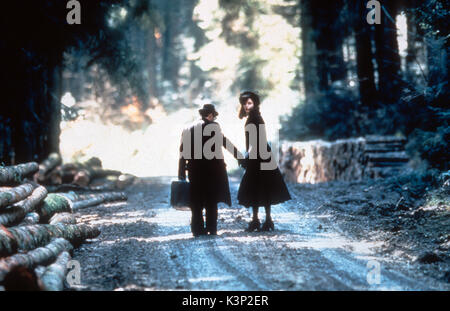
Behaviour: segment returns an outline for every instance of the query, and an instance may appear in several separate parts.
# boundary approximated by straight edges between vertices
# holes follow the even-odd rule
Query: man
[[[194,236],[207,235],[217,235],[217,224],[218,210],[217,203],[222,202],[231,207],[231,201],[227,171],[221,147],[225,147],[241,163],[242,155],[236,148],[222,133],[219,124],[214,121],[218,114],[213,104],[206,104],[199,111],[201,119],[188,128],[183,131],[180,149],[179,171],[178,176],[180,180],[186,180],[186,171],[187,169],[190,183],[191,207],[192,216],[191,225],[191,230]],[[206,223],[206,227],[203,217],[203,209],[205,209]]]

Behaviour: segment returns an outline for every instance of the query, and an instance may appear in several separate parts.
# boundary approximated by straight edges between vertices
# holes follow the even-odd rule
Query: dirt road
[[[193,238],[190,232],[190,212],[175,210],[168,205],[171,177],[141,179],[128,189],[129,201],[125,203],[104,205],[81,210],[78,215],[81,222],[98,225],[102,232],[100,236],[76,250],[73,257],[81,263],[81,284],[71,288],[78,290],[450,290],[449,284],[421,274],[418,266],[409,264],[407,260],[380,253],[380,247],[383,241],[377,241],[367,236],[351,239],[340,227],[326,210],[318,210],[316,205],[311,203],[311,196],[302,196],[302,192],[293,185],[289,185],[293,200],[272,208],[276,231],[268,233],[248,233],[244,231],[250,218],[249,212],[243,207],[238,206],[235,200],[239,179],[230,178],[233,206],[219,205],[219,217],[218,236]],[[263,210],[260,217],[264,218]]]

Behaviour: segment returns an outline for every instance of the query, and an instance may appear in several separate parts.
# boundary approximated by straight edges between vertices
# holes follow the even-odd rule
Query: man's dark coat
[[[188,169],[188,176],[191,186],[191,195],[192,207],[196,207],[200,208],[221,202],[231,206],[231,199],[226,165],[223,159],[223,155],[221,149],[218,154],[222,154],[221,159],[207,159],[202,152],[201,159],[194,159],[194,127],[201,127],[201,134],[207,124],[211,124],[216,125],[220,132],[220,128],[216,122],[213,122],[203,119],[192,126],[184,130],[183,135],[190,135],[190,139],[191,151],[188,160],[182,155],[179,161],[179,178],[185,178],[185,170]],[[215,135],[221,135],[224,147],[226,139],[221,133],[213,132],[211,136],[202,135],[202,151],[206,142],[210,139],[214,139]],[[183,152],[183,141],[180,147],[180,152]],[[233,153],[236,154],[236,149]]]

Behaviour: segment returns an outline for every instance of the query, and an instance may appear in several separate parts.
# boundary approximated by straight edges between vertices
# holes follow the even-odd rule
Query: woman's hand
[[[246,158],[244,159],[238,159],[238,165],[244,168],[244,169],[247,168],[247,164],[248,164],[247,160],[249,159]]]

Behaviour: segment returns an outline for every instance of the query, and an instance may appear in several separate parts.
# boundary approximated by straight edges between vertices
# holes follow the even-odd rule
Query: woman
[[[253,209],[253,218],[248,227],[247,231],[265,231],[274,230],[274,225],[271,216],[271,205],[281,203],[291,199],[290,195],[279,169],[276,164],[272,167],[268,165],[271,160],[271,156],[267,157],[263,154],[270,152],[270,147],[267,143],[265,132],[265,125],[259,110],[260,100],[258,95],[252,92],[248,91],[240,94],[239,101],[241,105],[239,115],[240,119],[247,117],[245,125],[246,145],[246,149],[248,154],[242,165],[246,170],[241,182],[238,193],[238,200],[240,204]],[[260,206],[264,206],[266,218],[264,224],[261,226],[258,216],[258,210]]]

